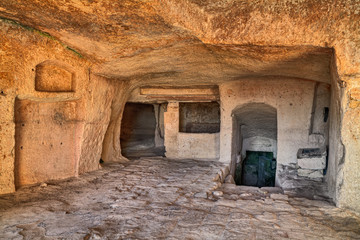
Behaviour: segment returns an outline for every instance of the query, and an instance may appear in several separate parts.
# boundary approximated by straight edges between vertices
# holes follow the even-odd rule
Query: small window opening
[[[216,102],[209,102],[205,103],[179,103],[179,131],[186,133],[218,133],[220,130],[220,105]]]
[[[324,107],[324,122],[327,122],[329,115],[329,108],[328,107]]]

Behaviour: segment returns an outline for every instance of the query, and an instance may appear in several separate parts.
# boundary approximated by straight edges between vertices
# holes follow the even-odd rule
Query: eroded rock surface
[[[24,188],[13,194],[0,196],[0,238],[5,239],[162,239],[282,239],[360,239],[360,218],[351,212],[337,208],[326,202],[309,200],[302,198],[292,198],[281,193],[281,189],[275,188],[238,187],[227,183],[220,189],[224,194],[218,199],[208,199],[206,192],[215,183],[211,181],[223,164],[211,161],[179,160],[160,158],[144,158],[124,164],[107,164],[103,169],[64,181],[50,181],[42,185]]]

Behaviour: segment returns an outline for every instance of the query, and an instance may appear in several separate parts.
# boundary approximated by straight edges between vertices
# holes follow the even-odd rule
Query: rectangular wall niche
[[[47,181],[53,179],[61,179],[74,176],[77,176],[81,142],[83,134],[85,113],[84,108],[84,103],[80,100],[76,100],[49,102],[45,100],[41,101],[26,99],[16,99],[15,106],[15,121],[16,125],[15,134],[15,187]]]
[[[56,92],[74,92],[74,73],[63,67],[53,63],[50,64],[45,62],[40,64],[36,66],[35,87],[35,91]]]
[[[220,131],[220,105],[216,102],[205,102],[201,103],[179,103],[179,131],[187,133],[216,133]]]

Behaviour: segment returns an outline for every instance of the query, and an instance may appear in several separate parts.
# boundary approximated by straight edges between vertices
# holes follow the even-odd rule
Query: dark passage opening
[[[155,115],[155,106],[151,104],[133,103],[126,103],[124,110],[123,115],[121,126],[121,132],[120,139],[122,152],[123,156],[130,158],[146,157],[153,156],[164,156],[164,146],[157,146],[155,141],[155,137],[158,130],[158,123],[157,119]]]
[[[242,166],[236,170],[242,172],[236,172],[236,183],[239,185],[253,186],[262,187],[267,186],[271,187],[275,186],[276,165],[276,161],[273,157],[273,152],[266,152],[246,151],[246,157],[243,162]]]

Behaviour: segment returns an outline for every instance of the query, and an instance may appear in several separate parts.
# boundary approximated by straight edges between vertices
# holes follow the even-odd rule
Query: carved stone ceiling
[[[148,83],[178,85],[205,84],[213,84],[245,78],[289,77],[330,83],[329,66],[333,51],[325,46],[330,37],[325,34],[332,31],[337,34],[329,20],[319,20],[318,14],[332,13],[331,19],[337,19],[336,11],[330,11],[333,6],[329,3],[321,4],[300,3],[291,6],[291,1],[286,1],[282,4],[269,3],[255,4],[251,1],[240,1],[230,0],[226,1],[132,0],[115,1],[111,0],[38,0],[8,0],[0,2],[0,16],[46,32],[77,51],[93,63],[91,71],[96,74],[120,80],[137,79]]]

